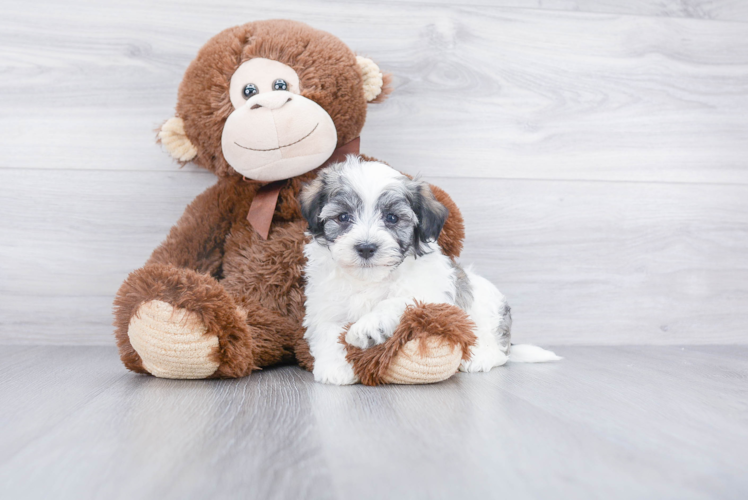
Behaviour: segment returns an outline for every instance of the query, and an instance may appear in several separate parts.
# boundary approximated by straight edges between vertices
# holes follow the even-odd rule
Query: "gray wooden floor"
[[[545,365],[510,365],[485,374],[459,375],[442,384],[422,387],[332,387],[314,383],[310,374],[295,367],[274,368],[237,381],[170,381],[126,373],[112,348],[102,347],[0,346],[0,498],[509,498],[653,498],[748,498],[748,347],[707,346],[697,347],[557,347],[564,361]]]

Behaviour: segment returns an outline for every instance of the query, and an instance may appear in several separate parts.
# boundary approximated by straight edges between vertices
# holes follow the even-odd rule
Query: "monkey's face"
[[[320,167],[340,147],[359,137],[366,118],[368,103],[380,102],[389,91],[389,80],[370,59],[356,55],[341,41],[332,35],[298,22],[285,20],[269,20],[249,23],[225,30],[209,40],[189,66],[180,86],[175,116],[164,123],[159,132],[159,140],[173,157],[181,163],[193,162],[221,176],[242,175],[255,181],[266,182],[297,177]]]
[[[261,181],[271,181],[289,178],[302,174],[322,164],[334,151],[338,138],[333,119],[320,105],[301,95],[299,78],[294,69],[278,61],[262,58],[255,58],[242,63],[230,79],[229,97],[234,109],[226,121],[222,135],[222,149],[225,159],[234,170],[248,178]]]

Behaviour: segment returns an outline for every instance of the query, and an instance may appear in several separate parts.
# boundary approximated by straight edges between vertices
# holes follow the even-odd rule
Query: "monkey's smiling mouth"
[[[243,146],[236,142],[233,143],[241,148],[254,151],[263,152],[278,150],[284,148],[294,145],[304,140],[310,136],[318,127],[319,123],[317,123],[310,132],[303,137],[291,143],[284,145],[279,146],[275,148],[265,149],[259,149],[247,147]]]

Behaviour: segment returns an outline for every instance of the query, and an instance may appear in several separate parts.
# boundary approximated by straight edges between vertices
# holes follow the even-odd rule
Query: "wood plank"
[[[116,348],[112,345],[105,348],[80,347],[73,349],[51,349],[39,346],[0,346],[0,399],[3,410],[0,419],[2,431],[0,435],[0,467],[25,447],[36,440],[46,431],[59,425],[112,386],[116,381],[126,376],[124,369],[116,369]],[[62,391],[59,383],[64,380],[66,385]]]
[[[470,5],[513,7],[527,9],[551,10],[577,12],[656,17],[676,17],[737,22],[748,22],[748,4],[739,0],[690,0],[686,2],[678,0],[663,0],[655,2],[647,0],[489,0],[470,0]],[[404,0],[410,2],[428,4],[436,3],[441,4],[454,3],[449,0]]]
[[[0,431],[0,496],[11,498],[260,498],[550,498],[744,498],[748,492],[748,425],[744,417],[748,355],[747,346],[675,347],[565,347],[557,348],[564,361],[544,365],[510,364],[485,374],[459,374],[443,383],[430,386],[338,387],[314,383],[310,374],[295,367],[269,369],[235,381],[171,381],[125,373],[111,347],[44,347],[18,352],[13,367],[0,366],[0,402],[4,409]]]
[[[309,426],[315,425],[309,410],[308,395],[292,389],[302,374],[299,369],[279,371],[231,382],[162,380],[128,373],[121,365],[114,348],[62,348],[50,349],[36,348],[36,358],[27,355],[13,370],[5,370],[0,392],[5,422],[0,433],[0,496],[34,498],[55,490],[55,498],[124,498],[131,492],[135,498],[183,498],[212,497],[218,491],[245,492],[251,498],[278,498],[278,491],[295,498],[309,498],[308,491],[329,492],[330,475],[324,463],[316,461],[320,444]],[[35,465],[36,471],[18,475],[14,468],[30,459],[40,449],[46,450]],[[204,474],[209,463],[212,473]],[[32,484],[37,477],[43,484]]]
[[[467,220],[468,235],[462,263],[472,264],[506,293],[514,310],[515,340],[561,344],[613,344],[748,343],[746,299],[748,278],[748,198],[745,186],[429,178],[452,194]],[[210,174],[141,172],[0,170],[0,182],[9,192],[0,202],[0,340],[15,343],[111,343],[111,299],[128,272],[140,267],[193,197],[215,180]]]
[[[215,177],[208,172],[172,173],[86,171],[0,170],[0,183],[9,193],[0,199],[0,339],[17,343],[87,343],[112,344],[111,305],[114,294],[128,273],[141,266],[195,196],[215,182]]]
[[[462,210],[467,223],[466,249],[460,260],[475,263],[476,270],[493,281],[508,297],[513,308],[515,340],[549,343],[560,341],[581,344],[675,344],[744,343],[748,340],[748,314],[742,304],[748,303],[748,225],[745,186],[669,184],[476,180],[434,180],[447,189]]]
[[[396,90],[388,103],[373,107],[363,136],[365,152],[430,175],[516,178],[748,183],[745,159],[748,155],[748,29],[747,24],[660,17],[619,16],[505,7],[365,3],[320,5],[313,2],[253,2],[252,7],[227,1],[220,6],[195,2],[187,8],[141,2],[121,2],[103,6],[71,2],[46,2],[30,10],[27,3],[9,3],[0,22],[0,53],[4,55],[0,87],[0,167],[50,169],[174,170],[174,164],[153,145],[153,129],[170,116],[181,75],[201,44],[211,35],[243,20],[273,17],[295,17],[338,35],[354,49],[373,58],[396,75]],[[694,4],[693,10],[721,9],[721,3]]]

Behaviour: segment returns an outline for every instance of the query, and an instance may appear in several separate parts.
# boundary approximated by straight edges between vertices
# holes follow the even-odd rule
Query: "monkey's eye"
[[[288,85],[286,81],[282,79],[276,79],[273,85],[274,90],[286,90],[288,89]]]
[[[399,217],[394,214],[390,213],[388,213],[385,217],[385,221],[390,224],[395,224],[399,221]]]
[[[243,92],[243,98],[248,99],[259,92],[255,84],[249,83],[244,87]]]
[[[337,218],[338,221],[342,223],[348,223],[351,221],[351,217],[350,214],[346,213],[341,213]]]

